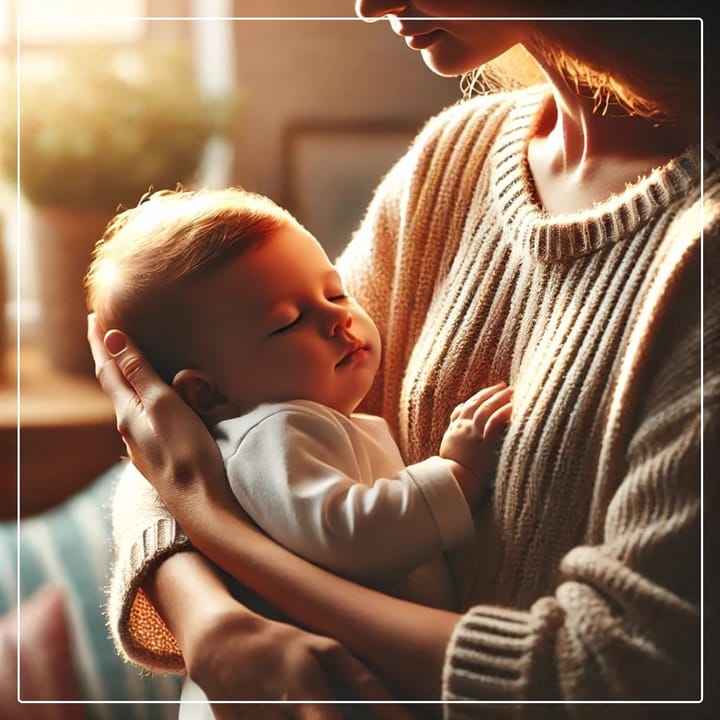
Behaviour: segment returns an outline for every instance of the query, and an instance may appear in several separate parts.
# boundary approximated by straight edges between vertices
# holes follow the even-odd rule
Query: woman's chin
[[[459,77],[475,69],[475,66],[467,62],[463,62],[462,59],[449,57],[443,53],[438,52],[434,47],[420,51],[421,55],[426,66],[435,74],[442,77]]]

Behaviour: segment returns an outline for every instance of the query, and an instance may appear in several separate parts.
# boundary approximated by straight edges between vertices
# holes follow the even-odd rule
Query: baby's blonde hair
[[[188,308],[184,290],[192,279],[211,272],[289,223],[298,223],[291,214],[266,197],[237,188],[218,190],[165,190],[147,194],[136,207],[119,212],[109,223],[103,236],[96,244],[85,282],[88,310],[95,313],[101,327],[121,329],[133,338],[162,377],[168,382],[184,364],[187,347],[185,322]]]

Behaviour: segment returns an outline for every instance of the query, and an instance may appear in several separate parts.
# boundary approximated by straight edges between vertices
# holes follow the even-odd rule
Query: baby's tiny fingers
[[[507,388],[507,384],[503,381],[495,385],[483,388],[465,401],[457,406],[453,412],[456,417],[462,416],[469,419],[473,417],[479,407],[488,401],[496,394]],[[450,419],[455,419],[452,415]]]
[[[452,423],[458,420],[461,416],[463,412],[464,408],[464,404],[460,404],[455,407],[451,413],[450,418],[450,422]]]
[[[507,387],[494,393],[478,406],[473,415],[473,423],[481,430],[481,434],[485,434],[482,431],[490,418],[496,411],[511,401],[513,391],[513,387]]]
[[[491,416],[486,421],[483,432],[483,441],[493,441],[501,437],[507,428],[511,418],[512,412],[512,404],[509,402],[493,412]]]
[[[507,382],[502,381],[491,386],[485,387],[466,400],[464,404],[468,408],[472,407],[476,408],[497,393],[507,388]]]

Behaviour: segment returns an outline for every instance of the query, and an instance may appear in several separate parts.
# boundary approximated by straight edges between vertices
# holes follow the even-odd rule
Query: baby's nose
[[[352,324],[352,316],[348,309],[340,307],[338,307],[329,315],[327,327],[329,336],[333,337],[339,333],[344,329],[348,329]]]

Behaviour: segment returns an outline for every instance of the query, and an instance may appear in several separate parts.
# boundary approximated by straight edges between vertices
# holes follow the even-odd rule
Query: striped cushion
[[[21,522],[0,522],[0,616],[17,604],[18,594],[21,602],[43,585],[56,582],[65,588],[75,668],[82,694],[87,702],[85,709],[88,720],[169,720],[177,717],[181,678],[174,676],[147,676],[136,667],[125,662],[116,654],[102,610],[111,557],[109,497],[120,468],[119,464],[101,476],[87,488],[52,510]]]

